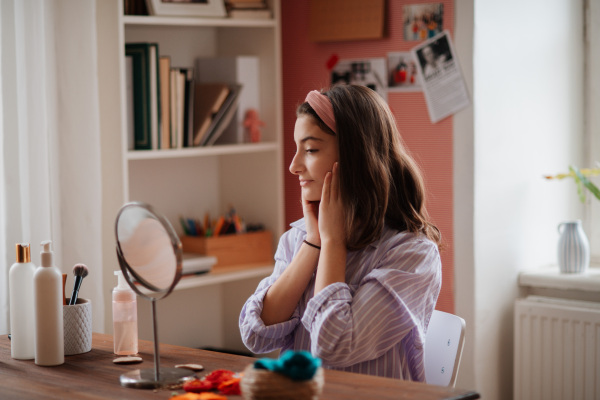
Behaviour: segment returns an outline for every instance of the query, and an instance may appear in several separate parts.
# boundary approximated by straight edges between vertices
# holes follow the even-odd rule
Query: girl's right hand
[[[311,201],[306,200],[303,192],[301,202],[302,200],[303,213],[305,221],[306,226],[307,234],[306,240],[315,245],[320,246],[321,241],[320,236],[318,225],[318,218],[319,202]]]

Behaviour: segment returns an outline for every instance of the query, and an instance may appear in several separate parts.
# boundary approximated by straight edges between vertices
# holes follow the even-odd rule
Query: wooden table
[[[89,353],[65,357],[64,365],[53,367],[44,367],[36,366],[33,361],[14,360],[10,356],[10,342],[7,335],[0,336],[0,400],[17,399],[169,399],[174,391],[169,389],[149,390],[120,387],[119,378],[122,373],[137,369],[153,369],[153,344],[149,341],[140,341],[139,348],[143,363],[134,365],[117,365],[112,362],[114,358],[112,336],[94,333],[92,349]],[[421,400],[448,399],[478,399],[480,394],[472,391],[429,385],[418,383],[329,370],[325,370],[325,385],[320,400],[372,399],[417,399]],[[248,357],[168,345],[160,345],[161,367],[172,367],[177,364],[188,363],[200,363],[206,368],[203,372],[197,373],[200,377],[216,369],[226,369],[234,371],[241,371],[256,359]],[[241,399],[241,396],[229,396],[230,400]]]

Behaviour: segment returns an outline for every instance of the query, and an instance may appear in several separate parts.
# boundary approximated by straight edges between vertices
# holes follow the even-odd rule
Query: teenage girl
[[[254,354],[278,350],[307,350],[321,359],[324,367],[354,372],[424,382],[423,347],[426,329],[441,287],[441,263],[438,249],[441,239],[439,230],[430,223],[424,206],[425,188],[419,169],[404,147],[391,110],[377,93],[363,86],[342,85],[325,92],[311,91],[297,110],[294,137],[297,150],[288,170],[299,178],[304,218],[291,224],[291,228],[281,237],[275,256],[275,266],[272,275],[262,281],[242,309],[239,324],[244,343]]]

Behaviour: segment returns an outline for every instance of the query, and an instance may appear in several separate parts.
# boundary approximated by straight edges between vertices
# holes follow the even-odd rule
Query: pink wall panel
[[[419,42],[405,41],[403,37],[403,6],[409,4],[430,3],[435,1],[409,1],[391,0],[387,1],[386,37],[382,39],[345,42],[312,43],[308,38],[309,0],[282,0],[282,45],[284,140],[284,162],[287,167],[292,160],[295,150],[293,139],[296,106],[302,101],[308,91],[327,87],[330,81],[326,63],[333,54],[337,55],[340,59],[386,57],[388,52],[408,51]],[[454,313],[453,279],[454,275],[453,232],[453,139],[452,116],[434,125],[430,121],[423,92],[394,92],[388,94],[388,102],[395,115],[403,140],[423,170],[428,190],[427,206],[431,217],[443,234],[444,246],[441,253],[443,268],[443,283],[437,309]],[[286,172],[285,186],[286,224],[302,217],[300,202],[300,190],[297,178]],[[444,27],[452,36],[454,16],[454,1],[441,1],[444,6]]]

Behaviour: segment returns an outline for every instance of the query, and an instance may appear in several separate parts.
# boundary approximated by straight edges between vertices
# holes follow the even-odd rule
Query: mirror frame
[[[117,215],[115,225],[116,248],[119,264],[125,278],[131,288],[139,295],[150,300],[157,299],[161,299],[169,295],[180,281],[182,274],[182,264],[183,260],[182,251],[182,245],[180,240],[169,221],[162,215],[156,212],[153,207],[148,204],[137,201],[127,203],[121,207]],[[162,289],[151,284],[142,277],[128,264],[123,253],[118,236],[119,221],[122,214],[131,207],[137,207],[145,209],[151,215],[159,221],[165,230],[169,237],[176,260],[176,268],[175,275],[171,284],[166,288]],[[140,289],[140,285],[150,291],[149,293]]]

